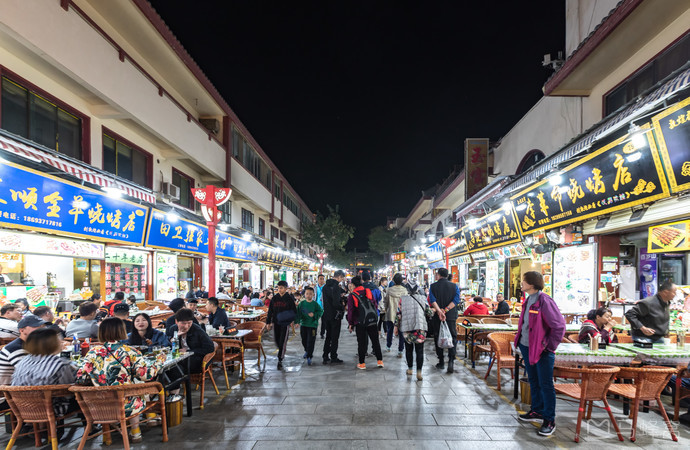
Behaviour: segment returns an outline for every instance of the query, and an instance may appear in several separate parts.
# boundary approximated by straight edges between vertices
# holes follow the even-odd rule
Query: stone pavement
[[[356,338],[343,327],[339,354],[345,363],[341,365],[322,365],[320,357],[323,341],[317,338],[317,357],[310,368],[303,359],[299,334],[290,338],[283,372],[276,371],[276,352],[271,333],[266,336],[265,345],[269,358],[264,374],[257,370],[255,351],[247,351],[247,380],[238,383],[236,374],[231,375],[231,391],[226,391],[222,371],[216,371],[216,380],[221,391],[220,397],[207,384],[205,410],[195,409],[192,418],[184,417],[181,425],[170,429],[168,444],[160,443],[160,427],[143,430],[144,443],[132,446],[139,449],[180,448],[279,449],[376,449],[543,448],[598,448],[602,446],[626,448],[687,448],[689,436],[687,427],[674,423],[681,442],[674,443],[657,413],[640,414],[637,443],[629,442],[630,422],[621,415],[620,403],[613,406],[626,440],[622,442],[606,432],[606,412],[595,408],[590,426],[583,422],[581,444],[573,443],[577,406],[559,399],[557,403],[557,429],[553,437],[538,437],[534,426],[515,420],[522,406],[512,402],[512,381],[507,370],[503,371],[505,381],[501,394],[496,389],[495,368],[485,383],[486,359],[477,366],[477,373],[458,360],[455,374],[449,375],[434,368],[436,361],[432,342],[427,342],[423,382],[406,376],[404,358],[398,360],[396,352],[384,353],[385,369],[375,368],[374,357],[367,357],[367,370],[356,370]],[[80,436],[78,431],[61,442],[61,448],[77,448]],[[100,437],[87,443],[87,448],[103,448]],[[24,439],[19,442],[19,448],[33,447],[33,440]],[[114,435],[112,448],[121,448],[121,439]],[[2,433],[0,442],[5,443],[10,436]],[[198,405],[199,393],[193,395],[194,405]]]

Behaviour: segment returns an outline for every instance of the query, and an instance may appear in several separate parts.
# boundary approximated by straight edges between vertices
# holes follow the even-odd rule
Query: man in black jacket
[[[290,327],[296,316],[296,302],[294,296],[288,292],[288,283],[283,280],[278,282],[277,292],[270,302],[266,322],[268,331],[274,327],[274,338],[278,351],[278,359],[277,370],[283,370],[283,359],[286,349]]]
[[[338,357],[337,352],[342,320],[344,316],[345,294],[344,290],[340,287],[340,283],[345,279],[345,273],[341,270],[334,272],[334,277],[328,280],[322,290],[324,311],[323,318],[326,331],[326,336],[323,349],[323,364],[331,363],[336,364],[344,363]]]
[[[176,314],[179,310],[185,307],[185,303],[184,299],[180,298],[176,298],[169,303],[168,308]],[[175,325],[175,314],[166,319],[165,326],[166,330],[170,328]],[[199,323],[195,316],[193,319],[193,323],[199,325]]]
[[[222,326],[225,330],[229,328],[229,320],[227,314],[225,310],[219,307],[219,303],[218,299],[214,297],[210,297],[207,302],[206,308],[209,313],[208,320],[208,324],[212,325],[213,328],[218,329]]]
[[[460,302],[459,290],[457,286],[448,280],[448,269],[442,268],[436,272],[436,282],[431,285],[429,291],[429,300],[430,305],[436,312],[432,319],[431,324],[435,336],[436,352],[440,362],[435,366],[440,369],[444,369],[444,353],[443,348],[438,347],[439,332],[442,320],[446,322],[453,339],[453,347],[448,349],[448,366],[447,373],[453,373],[456,350],[457,338],[456,323],[458,315],[458,306]]]
[[[657,294],[646,298],[638,302],[637,304],[627,311],[625,315],[631,326],[631,332],[634,342],[653,343],[663,343],[663,338],[668,334],[670,313],[669,306],[671,300],[675,297],[677,288],[671,281],[664,281],[659,288]]]
[[[214,352],[214,346],[213,342],[203,329],[199,325],[194,323],[194,314],[189,308],[181,308],[175,315],[175,324],[166,329],[166,335],[171,341],[176,331],[178,332],[178,342],[180,350],[190,351],[194,353],[190,358],[190,367],[191,373],[201,373],[203,359],[206,354]],[[182,365],[185,369],[187,365]]]

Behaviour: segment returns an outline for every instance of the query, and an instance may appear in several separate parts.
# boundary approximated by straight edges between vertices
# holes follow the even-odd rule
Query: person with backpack
[[[376,308],[377,316],[377,335],[379,334],[380,330],[379,326],[381,313],[380,312],[380,308],[383,296],[382,292],[376,284],[372,281],[371,272],[364,270],[361,275],[363,286],[371,291],[374,302]],[[367,357],[368,355],[368,346],[367,348]]]
[[[387,338],[386,343],[387,347],[386,351],[390,353],[394,334],[396,317],[401,297],[408,294],[408,290],[403,285],[403,279],[402,274],[396,273],[393,277],[394,286],[388,288],[384,299],[382,309],[384,317],[384,329],[387,334]],[[398,358],[402,357],[405,341],[402,333],[398,331]]]
[[[378,338],[377,326],[378,316],[374,300],[371,291],[362,285],[362,278],[359,276],[354,276],[351,281],[353,288],[348,298],[347,319],[349,326],[348,328],[351,333],[355,329],[357,338],[359,363],[357,369],[367,369],[364,362],[367,350],[368,340],[371,340],[374,353],[377,359],[377,367],[383,368],[382,354],[380,344]]]
[[[411,287],[411,291],[401,296],[396,316],[399,335],[403,336],[406,353],[406,360],[408,368],[406,374],[411,377],[413,371],[413,352],[416,353],[416,380],[423,381],[422,370],[424,358],[424,344],[428,330],[427,317],[433,313],[430,309],[424,296],[420,294],[416,285]],[[402,276],[399,281],[402,282]]]

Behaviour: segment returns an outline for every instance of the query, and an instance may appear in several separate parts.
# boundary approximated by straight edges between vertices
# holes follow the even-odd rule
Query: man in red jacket
[[[473,297],[474,303],[467,308],[464,313],[464,316],[479,315],[489,315],[488,307],[483,303],[483,298],[479,296]]]

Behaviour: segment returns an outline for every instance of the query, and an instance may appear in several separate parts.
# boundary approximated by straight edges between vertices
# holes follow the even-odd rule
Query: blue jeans
[[[548,351],[544,351],[536,363],[531,364],[529,360],[529,347],[519,344],[520,351],[523,357],[525,368],[527,372],[529,380],[531,392],[531,410],[541,415],[546,420],[553,421],[555,417],[556,395],[553,382],[553,377],[555,358],[555,354]]]
[[[384,324],[387,335],[386,338],[387,348],[391,348],[393,340],[395,324],[391,321],[385,321]],[[398,336],[399,343],[398,344],[398,352],[402,352],[404,348],[404,338],[403,333],[399,331]]]

